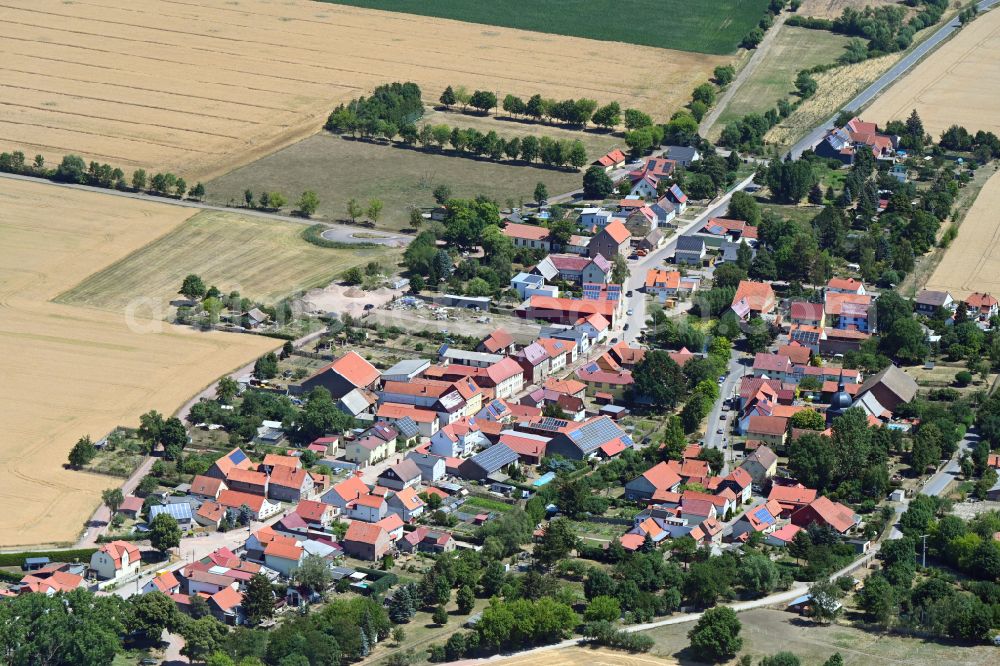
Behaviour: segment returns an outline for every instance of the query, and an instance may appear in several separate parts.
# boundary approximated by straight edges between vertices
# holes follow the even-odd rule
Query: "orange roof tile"
[[[632,237],[630,233],[623,223],[618,220],[615,220],[603,228],[602,232],[610,236],[613,241],[619,245],[629,240]]]
[[[386,531],[382,526],[376,523],[372,524],[359,521],[352,521],[345,535],[344,540],[372,545],[376,544],[379,538],[385,535]]]

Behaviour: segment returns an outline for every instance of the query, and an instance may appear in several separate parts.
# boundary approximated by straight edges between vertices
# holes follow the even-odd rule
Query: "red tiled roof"
[[[272,467],[278,465],[295,468],[299,468],[302,466],[301,461],[298,457],[281,455],[268,453],[265,456],[262,464],[268,467]]]
[[[508,222],[504,228],[502,234],[510,238],[515,238],[540,241],[548,238],[550,234],[550,230],[544,227],[533,225],[514,223]]]
[[[348,541],[375,545],[380,537],[384,535],[386,531],[382,526],[376,523],[372,524],[359,521],[352,521],[344,537],[344,541]]]
[[[191,493],[199,495],[210,496],[214,496],[220,491],[223,481],[215,478],[202,475],[198,475],[194,477],[191,486]]]
[[[237,590],[231,587],[224,587],[211,596],[211,601],[215,603],[223,612],[229,611],[241,604],[243,599],[243,594]]]
[[[296,543],[292,544],[285,541],[275,540],[268,544],[264,551],[265,556],[270,556],[288,560],[298,561],[301,557],[303,553],[302,547]]]
[[[853,278],[831,278],[827,284],[827,289],[836,289],[848,291],[856,291],[863,286],[863,282],[856,280]]]
[[[774,309],[775,301],[775,295],[770,284],[743,280],[740,283],[732,301],[733,305],[745,298],[751,310],[767,313]]]
[[[301,489],[308,478],[308,474],[304,469],[298,468],[288,467],[284,465],[277,465],[273,467],[270,478],[271,484],[286,488]]]
[[[666,462],[662,462],[645,471],[642,475],[645,478],[652,484],[655,489],[662,490],[668,490],[681,482],[681,479],[677,472],[670,467]]]
[[[239,483],[257,485],[263,487],[267,484],[268,478],[264,472],[234,468],[227,474],[227,481],[234,483]]]
[[[313,377],[317,376],[328,370],[332,370],[341,376],[350,383],[357,388],[365,387],[375,382],[380,376],[379,371],[370,363],[354,351],[350,351],[317,372]]]
[[[748,434],[782,435],[786,431],[788,419],[784,417],[766,416],[751,416],[749,420],[749,425],[747,429]]]
[[[613,241],[619,245],[629,240],[631,235],[625,225],[618,220],[614,220],[601,231],[609,236],[610,236]]]
[[[231,490],[225,490],[220,493],[218,503],[225,507],[239,509],[244,503],[255,512],[259,512],[261,509],[265,500],[263,496]]]

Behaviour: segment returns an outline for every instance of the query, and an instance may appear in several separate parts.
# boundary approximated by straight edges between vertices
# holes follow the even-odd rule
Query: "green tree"
[[[438,605],[433,612],[432,617],[433,622],[439,626],[443,625],[447,623],[449,617],[444,605]]]
[[[364,279],[364,275],[362,270],[359,266],[354,266],[344,271],[341,276],[343,282],[348,285],[359,285],[363,283]]]
[[[317,210],[320,202],[317,194],[314,191],[308,190],[303,192],[298,201],[297,206],[298,213],[307,218],[311,217]]]
[[[866,620],[876,623],[885,628],[890,628],[896,613],[895,592],[891,584],[879,573],[875,573],[866,579],[864,587],[856,596],[856,601],[859,607],[864,611]]]
[[[635,396],[640,397],[652,406],[664,409],[672,409],[678,403],[686,388],[686,380],[679,366],[672,360],[667,352],[659,350],[651,350],[636,364],[633,370],[633,391]]]
[[[132,188],[137,191],[142,191],[146,188],[147,180],[147,175],[145,170],[141,169],[138,169],[133,172],[132,179]]]
[[[450,109],[456,102],[456,96],[454,91],[449,84],[442,93],[439,99],[440,103],[444,105]]]
[[[447,184],[438,184],[433,190],[432,194],[436,203],[443,206],[452,196],[452,190]]]
[[[206,285],[198,275],[194,274],[189,274],[184,279],[178,293],[191,300],[196,300],[204,297],[207,291]]]
[[[609,175],[605,172],[604,168],[598,165],[593,165],[585,173],[583,179],[583,185],[584,197],[590,199],[606,199],[614,190],[614,184]]]
[[[164,553],[168,550],[179,546],[181,535],[181,531],[176,519],[165,513],[160,513],[151,521],[150,526],[149,537],[151,545],[162,553]]]
[[[733,192],[726,216],[733,219],[743,220],[753,226],[759,226],[761,221],[761,211],[758,201],[751,195],[742,191]]]
[[[124,496],[120,487],[119,487],[102,490],[102,501],[109,509],[112,516],[117,513],[118,509],[124,501]]]
[[[457,590],[456,601],[459,613],[467,615],[473,610],[475,602],[475,596],[472,588],[468,585],[464,585]]]
[[[366,213],[368,218],[375,224],[377,224],[379,218],[383,208],[383,204],[381,200],[374,198],[369,201]]]
[[[64,157],[55,172],[54,177],[58,181],[81,184],[85,182],[87,178],[86,165],[81,157],[71,154]]]
[[[621,616],[621,607],[618,599],[612,596],[601,595],[595,597],[590,600],[584,613],[584,620],[589,622],[598,621],[616,622]]]
[[[231,376],[223,376],[219,381],[216,390],[217,399],[223,404],[231,404],[238,394],[239,390],[239,385]]]
[[[324,387],[320,386],[315,388],[308,394],[305,405],[297,420],[295,428],[292,432],[292,440],[304,445],[320,437],[332,434],[342,433],[354,426],[354,418],[338,408],[329,391]]]
[[[611,275],[612,283],[622,285],[627,281],[630,275],[630,270],[624,256],[616,253],[612,261],[612,270]]]
[[[203,199],[205,195],[206,191],[205,187],[201,182],[197,182],[190,192],[190,197],[199,200]]]
[[[71,450],[68,457],[70,466],[75,469],[79,469],[88,464],[93,460],[96,455],[97,451],[89,435],[80,438]]]
[[[183,198],[187,191],[187,186],[186,181],[182,178],[177,178],[174,185],[176,194],[179,198]]]
[[[278,192],[272,192],[268,194],[267,207],[275,211],[279,210],[287,204],[287,200],[285,196]]]
[[[703,83],[695,88],[692,94],[692,99],[697,102],[703,102],[707,107],[711,107],[715,102],[715,88],[709,83]]]
[[[711,662],[719,662],[731,659],[742,649],[743,641],[740,636],[741,624],[734,611],[730,608],[723,606],[707,610],[699,619],[696,625],[688,634],[692,651],[697,658]]]
[[[242,602],[242,608],[249,622],[255,625],[274,616],[275,595],[270,582],[263,574],[255,574],[247,583]]]
[[[292,577],[295,584],[313,592],[322,593],[333,584],[333,574],[326,559],[318,555],[309,555],[304,558],[295,571]]]
[[[740,560],[738,577],[748,592],[754,597],[765,596],[776,588],[779,581],[779,572],[775,564],[768,555],[752,551],[746,551]]]
[[[186,643],[181,650],[181,654],[187,657],[193,662],[202,661],[221,647],[227,632],[226,626],[211,616],[207,616],[184,623],[181,628],[180,633]]]
[[[254,369],[254,376],[262,380],[270,379],[276,377],[278,372],[278,360],[276,354],[269,352],[261,357],[255,362]]]
[[[164,629],[173,632],[179,628],[182,622],[182,617],[175,602],[165,594],[158,591],[134,596],[129,599],[132,613],[129,624],[129,630],[141,633],[150,640],[158,641]]]
[[[824,578],[812,584],[808,590],[811,597],[810,610],[810,616],[822,623],[827,623],[835,619],[840,612],[841,606],[838,600],[839,596],[839,590],[835,584]]]
[[[164,422],[160,435],[160,441],[164,449],[164,455],[167,460],[176,460],[188,442],[188,437],[187,432],[182,422],[176,417],[171,417]]]
[[[735,68],[731,65],[720,65],[715,68],[713,73],[716,83],[720,86],[725,86],[732,82],[735,77]]]
[[[546,525],[541,536],[535,546],[534,553],[535,558],[543,565],[551,565],[564,558],[576,548],[577,538],[568,520],[564,518],[556,518]]]
[[[543,204],[547,201],[548,197],[548,191],[546,186],[543,182],[538,182],[534,189],[533,195],[534,199],[539,205]]]
[[[356,223],[357,220],[364,212],[360,204],[353,197],[348,201],[347,208],[348,217],[352,223]]]
[[[813,430],[825,430],[825,420],[821,414],[817,411],[812,409],[806,409],[791,415],[790,423],[793,428]]]

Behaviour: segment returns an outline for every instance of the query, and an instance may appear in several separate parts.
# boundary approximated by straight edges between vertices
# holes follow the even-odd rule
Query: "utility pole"
[[[929,535],[925,534],[920,536],[923,544],[922,551],[922,568],[926,568],[926,540]]]

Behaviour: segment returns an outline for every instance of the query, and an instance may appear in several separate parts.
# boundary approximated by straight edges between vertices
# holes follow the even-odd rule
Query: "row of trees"
[[[461,105],[463,109],[470,106],[485,114],[490,110],[499,106],[511,117],[526,118],[537,122],[554,121],[576,126],[586,126],[589,122],[609,130],[623,123],[627,131],[641,127],[646,114],[636,109],[622,109],[618,102],[612,102],[600,107],[597,101],[585,98],[558,100],[544,98],[539,94],[533,95],[526,100],[513,94],[507,94],[500,103],[496,94],[490,91],[476,90],[470,94],[463,86],[454,87],[448,85],[439,98],[440,103],[449,108],[457,104]]]
[[[281,193],[276,191],[262,191],[256,194],[249,188],[244,191],[243,198],[245,207],[249,208],[275,212],[286,206],[288,202],[287,198]],[[316,191],[306,190],[300,196],[296,204],[295,213],[303,217],[309,218],[315,213],[321,203]]]
[[[126,180],[126,174],[122,169],[93,161],[88,164],[80,156],[72,154],[64,156],[58,166],[52,169],[46,167],[44,156],[36,155],[30,165],[26,160],[25,154],[20,151],[0,153],[0,172],[28,175],[51,179],[57,181],[125,191],[147,192],[159,195],[180,198],[188,197],[199,200],[205,196],[205,187],[199,182],[190,188],[184,179],[171,173],[156,173],[150,177],[144,169],[134,170],[131,180]]]

